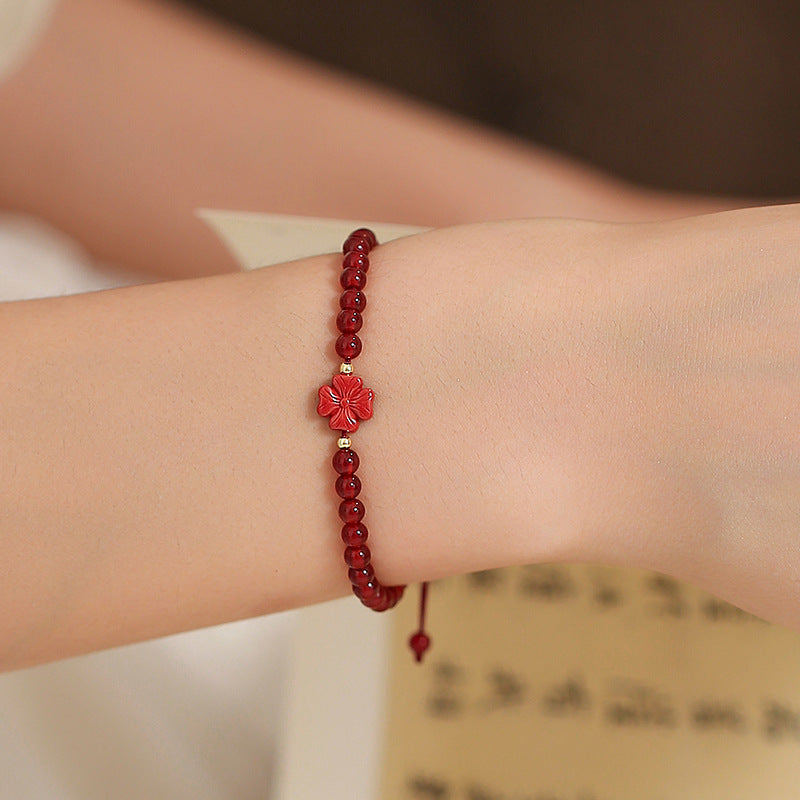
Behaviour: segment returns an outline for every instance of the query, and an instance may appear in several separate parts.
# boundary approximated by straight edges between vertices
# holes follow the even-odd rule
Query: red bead
[[[359,337],[355,334],[343,334],[337,338],[335,345],[335,352],[343,359],[351,359],[355,358],[361,353],[362,347],[362,343]]]
[[[375,575],[374,570],[371,565],[368,565],[359,569],[352,568],[348,570],[348,576],[351,583],[355,586],[364,587],[375,580]]]
[[[347,547],[344,552],[344,559],[346,564],[353,569],[362,569],[370,563],[371,554],[369,549],[365,546],[359,547]]]
[[[353,474],[349,475],[340,475],[337,479],[335,485],[335,490],[338,496],[347,500],[356,498],[360,492],[362,487],[361,482],[357,475]]]
[[[366,605],[376,601],[383,594],[383,589],[377,580],[373,580],[363,586],[353,585],[353,593]]]
[[[393,607],[397,601],[397,597],[393,590],[393,587],[387,587],[383,586],[381,594],[377,602],[368,606],[372,609],[378,612],[383,612]]]
[[[351,309],[344,309],[337,314],[336,323],[337,329],[342,333],[357,333],[361,328],[363,324],[363,319],[361,315],[357,310]]]
[[[349,289],[344,291],[340,297],[340,307],[343,309],[351,309],[363,312],[366,307],[367,301],[364,293],[356,289]]]
[[[348,252],[344,255],[342,267],[345,268],[356,268],[364,272],[367,272],[370,264],[369,259],[366,253],[357,250]]]
[[[385,589],[383,586],[382,592],[378,598],[369,602],[364,602],[364,605],[371,610],[378,612],[382,612],[388,610],[390,601]]]
[[[409,642],[410,647],[414,651],[417,661],[421,662],[424,654],[430,646],[431,642],[429,636],[420,631],[410,637]]]
[[[348,523],[359,522],[364,517],[365,509],[363,502],[357,499],[344,500],[340,503],[339,510],[340,519],[344,522]]]
[[[377,238],[373,231],[367,228],[359,228],[351,233],[348,237],[343,246],[343,253],[353,248],[347,247],[351,239],[365,239],[369,245],[370,249],[376,247],[378,243]]]
[[[343,448],[338,450],[333,456],[332,463],[335,471],[341,475],[351,475],[355,473],[360,463],[359,458],[356,452],[350,448]]]
[[[380,593],[375,597],[368,600],[362,600],[362,603],[368,608],[374,611],[379,612],[387,610],[389,606],[390,599],[387,594],[387,587],[381,586]]]
[[[349,547],[363,547],[368,538],[368,527],[361,522],[346,523],[342,528],[341,535],[342,541]]]
[[[366,285],[367,279],[367,273],[359,269],[353,267],[349,267],[342,270],[340,277],[340,284],[344,290],[350,289],[363,290]]]
[[[345,255],[350,252],[362,252],[367,253],[372,249],[370,245],[369,241],[366,237],[352,234],[345,240],[342,246],[342,253]]]
[[[354,232],[345,241],[342,248],[343,254],[354,251],[358,251],[368,253],[372,248],[371,242],[369,238]]]
[[[378,611],[387,611],[391,608],[394,608],[401,600],[406,587],[404,586],[383,586],[382,589],[384,600],[375,610]]]

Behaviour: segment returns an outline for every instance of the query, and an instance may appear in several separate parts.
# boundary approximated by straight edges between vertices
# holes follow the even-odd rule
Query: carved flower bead
[[[359,421],[371,418],[373,414],[373,403],[374,393],[371,389],[364,387],[361,378],[351,374],[340,374],[333,375],[332,385],[321,386],[319,390],[319,402],[316,411],[322,416],[330,416],[329,425],[332,430],[356,431],[359,426]]]

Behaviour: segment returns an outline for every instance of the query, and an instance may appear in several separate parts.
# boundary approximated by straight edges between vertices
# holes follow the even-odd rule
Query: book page
[[[797,797],[800,783],[800,634],[757,618],[698,589],[661,574],[601,566],[555,564],[496,570],[438,582],[429,589],[429,630],[434,643],[422,666],[414,663],[405,642],[416,627],[415,595],[411,590],[395,613],[381,799],[390,800],[767,800]]]
[[[383,242],[420,232],[423,228],[390,223],[355,221],[215,209],[197,209],[195,213],[215,231],[243,269],[249,270],[326,253],[341,252],[342,243],[352,231],[361,227],[368,227],[374,231],[379,241]]]

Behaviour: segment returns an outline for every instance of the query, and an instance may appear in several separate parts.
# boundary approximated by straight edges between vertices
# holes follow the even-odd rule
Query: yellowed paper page
[[[702,591],[659,574],[592,565],[541,565],[476,574],[435,584],[429,597],[430,631],[435,644],[422,668],[411,662],[405,641],[415,626],[416,604],[405,601],[395,615],[383,789],[379,797],[391,800],[783,800],[800,796],[800,634],[758,619]]]

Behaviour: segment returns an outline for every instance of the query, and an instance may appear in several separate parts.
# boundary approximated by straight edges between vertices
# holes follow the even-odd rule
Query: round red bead
[[[363,605],[372,610],[379,612],[386,610],[388,608],[387,603],[389,600],[386,593],[386,587],[382,586],[380,588],[380,593],[376,596],[367,600],[362,600]]]
[[[371,608],[376,611],[381,612],[387,610],[397,603],[391,587],[381,586],[381,593],[377,601],[369,606]]]
[[[345,241],[342,248],[343,254],[354,251],[357,251],[367,253],[373,248],[369,238],[354,231]]]
[[[368,243],[370,248],[376,247],[378,243],[376,235],[371,229],[363,227],[355,230],[350,234],[343,247],[343,252],[347,252],[351,248],[347,247],[347,243],[351,238],[355,239],[358,238],[365,239]]]
[[[351,584],[361,587],[364,587],[371,582],[376,582],[374,570],[370,564],[360,569],[351,568],[348,570],[348,574]]]
[[[362,352],[362,343],[359,337],[355,334],[343,334],[337,338],[335,345],[335,352],[343,359],[351,359],[356,357]]]
[[[377,612],[382,612],[388,609],[388,605],[389,599],[383,586],[382,591],[378,598],[369,602],[361,602],[368,608]]]
[[[359,458],[356,452],[350,448],[341,448],[333,455],[332,462],[335,471],[341,475],[351,475],[355,473],[359,465]]]
[[[363,586],[353,585],[353,592],[365,605],[369,605],[372,602],[376,602],[383,592],[383,589],[377,580],[372,580]]]
[[[344,559],[347,565],[354,569],[362,569],[370,563],[371,555],[369,548],[365,546],[359,547],[347,547],[344,552]]]
[[[352,309],[344,309],[337,314],[336,323],[337,329],[342,333],[357,333],[361,328],[363,324],[363,318],[358,310]]]
[[[367,303],[365,294],[359,290],[355,289],[349,289],[344,291],[340,297],[340,307],[343,309],[352,309],[363,312],[366,307]]]
[[[367,278],[367,273],[362,270],[353,267],[349,267],[342,270],[340,277],[340,284],[343,289],[353,289],[362,290],[366,286]]]
[[[344,255],[342,267],[345,268],[356,268],[364,272],[368,271],[370,263],[367,254],[361,251],[349,251]]]
[[[342,498],[347,500],[356,498],[362,489],[360,478],[354,474],[349,475],[340,475],[337,479],[335,485],[336,493]]]
[[[345,523],[342,529],[341,534],[342,541],[349,547],[363,547],[368,538],[368,527],[361,522]]]
[[[424,654],[430,646],[431,642],[429,637],[420,631],[411,636],[409,640],[409,644],[416,656],[416,661],[421,661]]]
[[[365,508],[363,502],[357,498],[353,499],[344,500],[340,503],[339,510],[339,516],[342,521],[348,523],[359,522],[365,516]]]
[[[388,597],[385,610],[388,610],[396,606],[402,596],[402,591],[397,591],[398,587],[392,587],[392,590]]]

